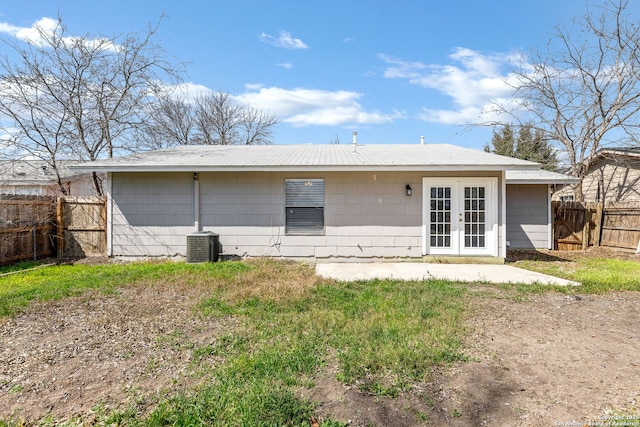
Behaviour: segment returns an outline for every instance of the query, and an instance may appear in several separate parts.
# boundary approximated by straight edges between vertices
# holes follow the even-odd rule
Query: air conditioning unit
[[[219,260],[219,235],[215,233],[207,231],[208,232],[198,232],[187,235],[187,263],[216,262]]]

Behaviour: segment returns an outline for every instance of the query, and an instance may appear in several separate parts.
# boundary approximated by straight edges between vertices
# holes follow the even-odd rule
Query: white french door
[[[498,205],[497,188],[497,178],[423,178],[423,254],[438,255],[481,255],[498,256],[497,235],[497,209]]]

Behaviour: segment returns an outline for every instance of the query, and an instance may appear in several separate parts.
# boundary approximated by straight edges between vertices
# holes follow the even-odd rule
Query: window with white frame
[[[324,235],[324,179],[285,179],[285,235]]]

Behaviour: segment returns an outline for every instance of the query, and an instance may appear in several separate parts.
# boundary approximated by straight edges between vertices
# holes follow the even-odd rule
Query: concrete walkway
[[[321,276],[342,281],[348,281],[367,280],[376,278],[381,279],[412,280],[441,279],[453,281],[472,282],[542,284],[566,286],[572,286],[580,285],[579,283],[559,278],[506,265],[460,264],[397,263],[317,263],[316,268],[316,273]]]

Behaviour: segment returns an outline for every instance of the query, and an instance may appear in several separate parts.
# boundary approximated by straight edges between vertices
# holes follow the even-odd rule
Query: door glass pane
[[[430,241],[432,247],[447,248],[451,247],[451,187],[430,187],[430,198],[431,213],[430,217],[431,221],[430,232],[431,232]]]
[[[485,234],[485,187],[465,187],[464,192],[464,204],[465,210],[464,215],[466,223],[464,229],[464,242],[465,248],[484,248],[486,243]]]

